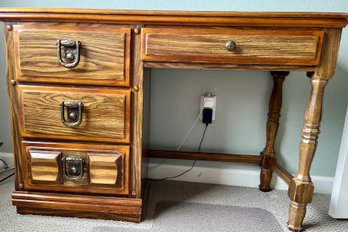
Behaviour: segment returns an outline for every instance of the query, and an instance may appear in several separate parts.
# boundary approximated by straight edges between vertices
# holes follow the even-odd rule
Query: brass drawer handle
[[[63,157],[61,161],[62,162],[63,174],[65,179],[73,181],[77,181],[82,178],[83,174],[83,168],[84,162],[83,158],[79,157],[71,156],[67,156],[69,157]],[[67,167],[68,165],[68,169]]]
[[[226,49],[229,51],[234,51],[236,49],[237,45],[234,41],[227,41],[225,45]]]
[[[57,55],[59,64],[67,68],[73,68],[77,66],[80,60],[80,45],[81,45],[80,41],[66,40],[57,40],[56,44],[57,48]],[[61,49],[62,45],[64,48],[64,61],[62,58],[62,53]]]
[[[60,104],[61,110],[61,119],[64,125],[71,128],[74,128],[80,125],[82,121],[82,116],[83,106],[84,106],[82,102],[63,102]],[[66,107],[67,109],[67,120],[65,116],[65,114],[66,116],[65,109]]]

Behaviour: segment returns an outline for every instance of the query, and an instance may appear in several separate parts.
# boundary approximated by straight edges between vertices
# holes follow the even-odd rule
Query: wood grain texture
[[[112,197],[77,195],[48,193],[39,192],[33,193],[22,191],[17,191],[12,194],[12,201],[14,205],[23,210],[19,210],[19,212],[24,214],[37,212],[49,215],[53,215],[70,216],[70,215],[77,216],[79,215],[85,217],[99,218],[120,219],[117,215],[123,215],[122,219],[133,218],[133,221],[139,221],[142,207],[142,199],[116,198]]]
[[[21,116],[20,120],[21,136],[31,138],[55,138],[71,140],[105,141],[129,143],[130,139],[130,90],[112,89],[82,88],[56,87],[17,85]],[[82,122],[77,128],[71,128],[64,125],[61,120],[61,111],[60,104],[63,102],[82,102],[84,106],[83,111]]]
[[[11,119],[12,137],[13,149],[15,164],[14,162],[15,170],[15,190],[23,190],[23,165],[22,160],[20,156],[21,146],[20,128],[18,123],[19,119],[19,109],[18,104],[19,106],[17,95],[17,90],[13,84],[12,84],[15,79],[15,71],[14,62],[15,58],[13,38],[13,33],[7,29],[8,26],[12,28],[13,23],[9,24],[5,23],[3,29],[5,42],[6,56],[6,69],[7,89],[10,101],[10,116],[11,114],[10,121]]]
[[[271,166],[273,171],[274,171],[288,186],[293,178],[292,174],[291,174],[283,167],[277,162],[275,160],[271,160]]]
[[[304,126],[303,126],[300,144],[300,156],[299,167],[297,173],[291,181],[289,186],[288,195],[291,201],[289,211],[289,215],[288,228],[294,231],[298,231],[302,230],[302,224],[306,211],[306,205],[312,201],[314,187],[309,174],[311,165],[316,149],[322,111],[322,105],[324,89],[328,81],[324,78],[319,77],[314,75],[311,79],[311,84],[312,88],[310,98],[306,110],[304,118]]]
[[[43,142],[32,142],[26,141],[22,143],[21,158],[23,163],[24,183],[24,189],[26,190],[39,191],[37,190],[46,191],[81,193],[109,194],[116,195],[127,195],[129,191],[129,146],[99,144],[77,143],[65,143]],[[79,157],[84,160],[83,175],[81,179],[77,181],[73,181],[63,177],[61,172],[59,172],[62,181],[58,183],[57,182],[31,181],[30,170],[30,152],[33,150],[40,154],[61,153],[61,158],[71,156]],[[109,163],[110,157],[118,157],[122,157],[117,164],[117,170],[110,168],[106,165],[102,173],[98,173],[96,166],[100,165],[100,162]],[[115,171],[117,171],[117,180],[112,184],[106,181],[115,175]],[[97,182],[91,183],[91,178],[99,178]],[[59,163],[59,169],[62,169],[61,163]],[[47,169],[49,165],[45,165],[44,168]],[[101,178],[103,178],[104,182],[100,182]],[[92,160],[88,159],[92,156]],[[103,157],[106,159],[100,158],[97,157]]]
[[[48,182],[57,184],[61,184],[62,178],[61,156],[61,152],[57,151],[28,150],[29,159],[29,163],[30,169],[28,173],[29,179],[32,183],[40,183]]]
[[[325,36],[324,45],[326,49],[323,52],[320,63],[315,72],[315,75],[328,80],[332,78],[334,75],[336,70],[336,66],[338,58],[339,47],[340,43],[342,30],[338,29],[325,29]]]
[[[102,154],[104,153],[91,154],[87,153],[89,166],[89,175],[90,183],[93,184],[116,185],[118,181],[123,175],[123,169],[124,165],[123,162],[123,158],[121,154]]]
[[[61,25],[29,24],[24,25],[16,25],[13,29],[15,45],[16,61],[16,78],[20,81],[55,83],[67,83],[117,86],[129,86],[130,60],[130,29],[117,27],[103,27],[103,25],[96,27]],[[80,63],[74,68],[66,68],[58,63],[56,42],[58,39],[63,40],[72,40],[81,42],[80,51]],[[64,49],[62,49],[62,55],[64,55]]]
[[[330,27],[341,28],[347,25],[348,13],[329,13],[307,12],[210,12],[170,11],[143,11],[121,10],[70,9],[52,9],[38,8],[34,9],[26,8],[2,8],[0,11],[0,20],[5,21],[20,21],[25,22],[29,21],[44,22],[83,22],[117,24],[136,24],[159,25],[189,25],[222,26],[236,26],[240,25],[244,26],[263,27],[282,27],[317,28]]]
[[[312,200],[313,188],[309,175],[310,165],[315,151],[320,119],[323,89],[327,81],[334,75],[342,26],[347,26],[347,13],[209,12],[98,10],[48,9],[0,9],[0,21],[6,21],[5,30],[7,61],[7,80],[10,98],[14,148],[16,160],[16,189],[31,192],[15,192],[13,199],[19,213],[33,213],[139,221],[141,212],[142,182],[147,152],[142,150],[146,147],[144,108],[144,67],[212,69],[227,69],[284,71],[295,70],[315,72],[311,80],[312,90],[306,113],[300,148],[300,163],[298,174],[293,177],[276,162],[273,146],[277,127],[279,93],[272,104],[275,110],[270,113],[265,154],[271,159],[263,159],[262,167],[278,173],[289,185],[290,208],[289,213],[289,229],[297,231],[301,230],[307,204]],[[64,157],[72,155],[82,157],[86,162],[82,179],[76,182],[63,178],[61,184],[49,183],[50,177],[43,178],[38,168],[42,165],[41,156],[35,155],[31,164],[30,150],[42,154],[48,151],[59,153]],[[70,70],[56,67],[55,41],[57,36],[70,37],[65,39],[80,40],[87,50],[83,50],[79,67]],[[158,151],[157,156],[260,164],[260,156],[242,156],[204,153],[181,153]],[[61,125],[59,104],[63,101],[85,101],[84,122],[74,130]],[[226,53],[225,44],[228,40],[235,40],[237,47],[236,53]],[[121,156],[124,164],[117,166],[117,176],[114,164],[118,162],[117,155]],[[57,159],[52,158],[44,168],[49,168]],[[33,173],[39,183],[35,183],[29,173]],[[108,198],[101,195],[111,195],[116,197]],[[123,89],[110,88],[120,85]],[[122,175],[121,186],[118,181]]]
[[[318,64],[321,52],[323,36],[325,34],[321,31],[283,30],[241,30],[225,28],[213,29],[179,28],[144,28],[142,32],[142,43],[143,47],[142,54],[142,60],[147,61],[183,62],[206,63],[222,63],[245,64],[290,65],[304,65],[306,66]],[[234,41],[236,44],[236,49],[232,51],[228,51],[225,46],[228,41]]]
[[[60,216],[65,217],[88,218],[96,219],[113,220],[118,220],[138,223],[141,222],[141,214],[120,214],[116,213],[94,212],[89,212],[82,210],[60,210],[49,208],[34,208],[17,206],[16,208],[18,214],[27,215],[25,214],[33,215],[37,215]],[[99,211],[103,211],[102,209]]]
[[[315,71],[316,66],[304,66],[282,65],[264,65],[236,64],[232,64],[210,63],[186,63],[174,62],[170,63],[145,61],[144,63],[144,67],[149,68],[181,69],[185,69],[206,70],[249,70],[272,71],[307,71],[305,72],[311,71]]]
[[[142,189],[143,147],[143,104],[144,92],[143,85],[144,87],[143,72],[144,72],[143,63],[140,58],[141,50],[141,35],[134,33],[134,29],[132,32],[133,37],[132,44],[132,71],[133,89],[132,94],[133,98],[132,105],[132,120],[133,124],[132,131],[132,148],[131,171],[131,197],[142,198]],[[137,29],[142,30],[141,27]]]
[[[142,171],[141,175],[142,181],[141,188],[142,186],[142,197],[145,198],[148,192],[147,188],[149,187],[147,183],[148,179],[148,152],[150,145],[150,118],[151,96],[151,74],[152,70],[150,69],[146,69],[145,67],[143,75],[143,118],[142,123],[143,121],[142,130]]]
[[[222,153],[192,152],[176,151],[156,150],[151,150],[147,151],[149,157],[160,158],[178,159],[199,160],[212,161],[229,162],[244,163],[248,163],[259,164],[261,160],[260,156],[254,155],[246,155],[228,154]]]
[[[266,192],[271,190],[270,184],[272,177],[272,166],[271,162],[276,160],[275,142],[278,129],[279,125],[279,121],[281,114],[280,114],[282,103],[282,88],[285,77],[289,75],[289,72],[276,72],[272,71],[271,74],[273,78],[273,87],[269,102],[268,118],[266,128],[266,142],[265,147],[261,153],[261,164],[260,181],[259,190]]]

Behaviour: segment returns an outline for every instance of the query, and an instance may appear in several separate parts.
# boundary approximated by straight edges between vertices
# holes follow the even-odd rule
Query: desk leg
[[[291,201],[289,211],[289,215],[288,228],[293,231],[301,231],[302,227],[302,223],[306,213],[306,205],[312,201],[314,187],[311,180],[309,173],[312,161],[316,148],[321,116],[323,95],[324,89],[328,81],[315,76],[311,78],[311,84],[312,88],[310,98],[306,110],[304,118],[304,124],[300,144],[300,155],[299,168],[297,173],[290,183],[288,193],[288,195]]]
[[[260,182],[259,189],[264,192],[271,191],[270,183],[272,176],[271,160],[276,160],[276,155],[274,145],[279,124],[280,112],[282,104],[282,86],[286,76],[289,75],[289,72],[281,72],[271,72],[273,79],[274,83],[272,93],[269,102],[269,108],[267,125],[266,132],[266,144],[264,149],[261,154],[261,165]]]

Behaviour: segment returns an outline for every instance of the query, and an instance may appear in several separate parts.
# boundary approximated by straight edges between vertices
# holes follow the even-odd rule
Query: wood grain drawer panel
[[[107,145],[93,144],[71,143],[38,142],[24,141],[22,144],[22,157],[24,165],[24,190],[44,190],[64,192],[98,193],[105,194],[128,194],[129,190],[129,165],[130,147],[121,145]],[[78,180],[71,180],[64,175],[64,172],[62,159],[67,157],[77,157],[84,160],[82,177]],[[66,165],[66,173],[69,174],[68,169],[68,165]]]
[[[19,106],[20,114],[20,132],[23,137],[34,138],[50,138],[71,140],[102,141],[130,143],[130,90],[113,89],[83,88],[68,88],[58,87],[36,86],[18,85]],[[79,102],[83,103],[82,116],[82,121],[80,125],[74,128],[70,128],[63,124],[61,114],[61,102]]]
[[[174,28],[144,28],[142,31],[142,42],[143,46],[142,55],[142,60],[147,61],[174,62],[220,63],[239,64],[257,64],[280,65],[318,65],[320,57],[324,34],[322,31],[298,30],[262,30],[212,29]],[[236,49],[232,51],[226,50],[226,43],[233,40],[236,44]]]
[[[89,153],[87,154],[89,161],[89,174],[90,172],[89,179],[91,184],[116,185],[119,179],[119,173],[122,172],[122,167],[123,157],[121,154],[111,153],[113,154],[103,153]]]
[[[61,157],[61,152],[57,151],[51,152],[42,151],[38,150],[29,150],[28,154],[29,156],[30,172],[29,170],[30,178],[33,183],[38,182],[44,183],[45,182],[60,184],[61,182],[61,169],[59,168]]]
[[[70,83],[118,86],[129,86],[130,64],[130,28],[124,28],[100,25],[100,27],[53,25],[28,24],[28,25],[14,25],[14,39],[16,71],[16,79],[20,81],[54,83]],[[81,42],[80,51],[80,62],[75,68],[68,68],[64,67],[58,63],[57,50],[56,43],[58,39],[63,40],[77,40]],[[62,49],[62,53],[64,56],[64,49]]]

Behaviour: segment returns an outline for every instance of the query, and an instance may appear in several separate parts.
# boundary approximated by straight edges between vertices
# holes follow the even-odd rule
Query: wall
[[[198,114],[199,96],[209,91],[217,95],[217,106],[216,121],[209,127],[202,147],[204,151],[212,151],[253,154],[258,154],[264,146],[265,134],[266,109],[271,86],[271,81],[267,72],[212,71],[174,70],[154,69],[152,73],[151,106],[151,147],[156,148],[176,148]],[[57,1],[29,0],[23,1],[1,0],[0,7],[54,7],[87,8],[132,9],[148,9],[220,11],[343,11],[348,12],[348,1],[344,0],[291,0],[245,1],[241,0],[229,1],[190,0],[180,1],[131,0],[125,1],[81,1],[61,0]],[[348,102],[348,30],[344,30],[336,76],[329,84],[326,90],[324,111],[318,148],[312,167],[312,175],[330,177],[334,176],[345,112]],[[303,120],[303,116],[309,93],[309,82],[304,73],[297,72],[291,74],[284,83],[284,99],[281,122],[277,144],[280,154],[280,161],[292,172],[296,171],[298,163],[298,146]],[[11,152],[11,138],[8,107],[8,100],[6,94],[4,49],[1,45],[0,56],[0,141],[6,142],[0,151],[5,152]],[[183,149],[196,150],[204,127],[199,124],[193,131]],[[197,167],[215,167],[221,169],[229,169],[236,166],[226,164],[198,162]],[[191,161],[168,161],[164,163],[181,165],[185,167],[191,165]],[[164,161],[152,160],[153,163],[163,163]],[[4,43],[2,37],[0,43]]]

